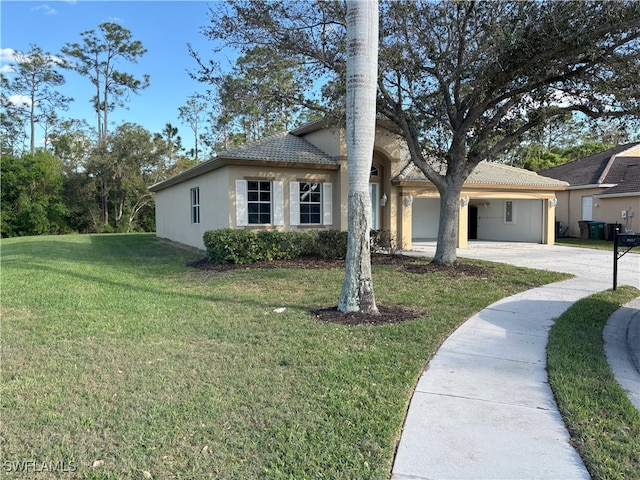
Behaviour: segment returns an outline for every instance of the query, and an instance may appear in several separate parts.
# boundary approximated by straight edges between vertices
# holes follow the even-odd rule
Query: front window
[[[247,182],[247,193],[248,223],[251,224],[270,224],[271,222],[272,195],[271,190],[271,181],[250,181]]]
[[[322,191],[320,183],[308,182],[301,182],[299,188],[299,198],[300,220],[300,224],[321,224],[322,212]]]
[[[199,191],[199,187],[191,189],[190,193],[191,199],[191,220],[193,224],[200,224],[200,210]]]
[[[379,202],[378,198],[379,186],[377,183],[370,183],[369,188],[370,192],[371,206],[371,228],[375,230],[379,229],[379,214],[378,216],[379,208]]]

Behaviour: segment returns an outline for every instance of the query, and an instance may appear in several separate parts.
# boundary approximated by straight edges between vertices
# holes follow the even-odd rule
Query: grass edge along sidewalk
[[[625,285],[614,292],[610,290],[593,295],[577,302],[561,315],[551,329],[547,351],[547,365],[550,383],[561,413],[573,440],[593,480],[640,478],[640,415],[616,381],[606,358],[602,334],[608,318],[620,307],[640,294],[639,290]]]

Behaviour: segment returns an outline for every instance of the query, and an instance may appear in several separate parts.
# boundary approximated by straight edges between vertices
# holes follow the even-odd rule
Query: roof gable
[[[549,177],[554,178],[568,182],[571,186],[609,184],[617,184],[624,178],[623,173],[630,161],[637,162],[638,158],[631,157],[617,156],[627,151],[640,144],[640,142],[631,144],[621,145],[613,148],[590,156],[581,158],[556,167],[541,171],[540,174]]]
[[[606,189],[603,193],[606,195],[610,195],[633,194],[640,195],[640,158],[633,159],[628,159],[633,161],[624,165],[620,165],[616,173],[621,179],[616,186]]]

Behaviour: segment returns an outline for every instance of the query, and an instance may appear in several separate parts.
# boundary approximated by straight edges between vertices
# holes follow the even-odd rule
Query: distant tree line
[[[147,52],[141,42],[133,38],[129,30],[113,22],[104,22],[97,29],[81,32],[81,41],[66,43],[58,54],[51,54],[32,44],[28,52],[15,52],[11,69],[0,74],[0,149],[2,165],[0,226],[2,237],[59,233],[71,233],[150,231],[155,230],[154,199],[146,187],[172,176],[223,150],[260,137],[280,132],[312,117],[304,108],[284,99],[278,92],[285,90],[289,95],[306,87],[294,65],[276,63],[276,57],[266,48],[250,49],[240,56],[230,70],[219,67],[217,78],[209,83],[210,90],[204,95],[191,94],[178,112],[179,117],[192,133],[194,147],[186,151],[176,126],[167,123],[161,132],[150,132],[140,125],[125,123],[113,127],[108,116],[116,107],[124,107],[131,93],[140,94],[151,83],[148,75],[137,78],[121,69],[128,63],[136,63]],[[62,117],[73,100],[59,92],[65,83],[64,70],[72,70],[87,78],[95,88],[95,94],[90,100],[95,112],[95,126],[91,127],[86,120]]]

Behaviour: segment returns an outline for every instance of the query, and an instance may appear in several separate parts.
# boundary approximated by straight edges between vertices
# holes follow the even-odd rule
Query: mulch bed
[[[382,325],[402,322],[426,316],[428,313],[410,307],[377,305],[379,314],[370,314],[359,312],[346,313],[338,311],[336,306],[310,311],[317,320],[345,325]],[[452,266],[424,262],[417,258],[405,255],[395,255],[373,254],[372,259],[372,265],[396,265],[413,274],[427,274],[435,272],[440,272],[452,278],[469,277],[488,278],[493,276],[492,270],[483,267],[462,263],[458,263]],[[219,264],[212,264],[206,258],[191,262],[187,266],[213,273],[242,269],[267,269],[282,268],[315,269],[344,268],[345,264],[344,260],[327,260],[319,258],[304,257],[292,260],[278,260],[257,262],[249,265]]]
[[[377,305],[379,313],[377,315],[359,312],[354,312],[346,313],[338,311],[337,307],[333,307],[311,311],[312,315],[319,320],[325,322],[351,326],[358,325],[382,325],[402,322],[422,317],[428,316],[428,313],[407,307],[399,306],[389,306]]]

